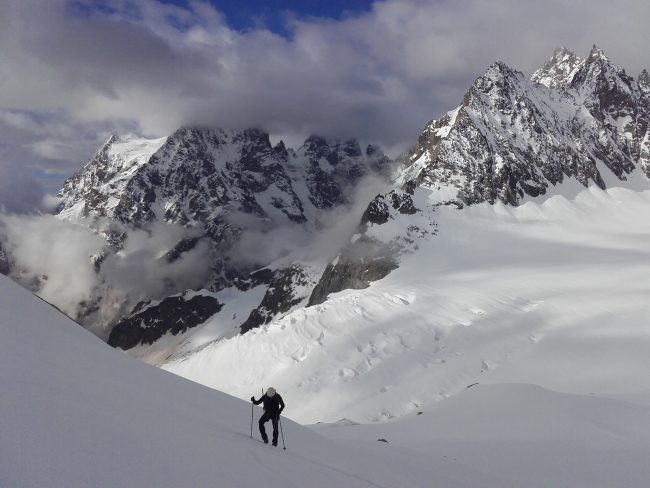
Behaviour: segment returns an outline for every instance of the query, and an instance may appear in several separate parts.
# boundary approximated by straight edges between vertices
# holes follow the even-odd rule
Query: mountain
[[[612,173],[620,180],[624,180],[637,166],[650,173],[649,133],[648,128],[649,100],[640,83],[612,64],[599,48],[595,47],[585,61],[565,50],[559,50],[529,81],[524,75],[501,62],[497,62],[475,81],[458,109],[427,124],[416,145],[402,158],[408,167],[403,182],[447,190],[444,200],[458,204],[501,201],[513,205],[519,204],[525,196],[537,197],[568,179],[575,179],[586,188],[591,182],[604,189],[603,172]]]
[[[127,136],[113,136],[84,168],[65,182],[57,212],[60,219],[80,219],[105,238],[107,245],[90,256],[99,281],[91,299],[80,302],[75,318],[112,344],[156,364],[183,356],[223,338],[256,329],[301,306],[322,304],[332,292],[365,288],[399,268],[404,257],[417,253],[423,242],[438,235],[437,210],[444,205],[459,209],[485,202],[515,206],[559,194],[574,195],[593,184],[602,189],[614,186],[643,187],[650,169],[650,78],[646,70],[635,80],[611,62],[596,46],[584,59],[561,47],[530,79],[501,62],[496,62],[470,86],[459,107],[428,123],[414,145],[396,161],[400,171],[357,216],[350,213],[353,196],[367,175],[380,175],[385,181],[395,165],[378,149],[369,145],[364,152],[356,140],[341,141],[312,136],[295,152],[281,142],[272,146],[268,135],[259,129],[231,130],[183,128],[166,138],[150,140]],[[152,261],[157,269],[176,269],[175,274],[163,275],[156,290],[114,297],[110,278],[104,275],[113,257],[123,254],[138,232],[154,235],[160,223],[182,230]],[[324,252],[317,246],[336,237],[323,221],[349,214],[355,221],[337,247]],[[193,276],[191,283],[178,277]]]
[[[371,202],[362,220],[356,240],[343,249],[336,261],[329,266],[310,297],[310,305],[321,303],[330,293],[349,288],[365,287],[374,278],[381,278],[396,267],[399,254],[407,251],[416,234],[435,230],[435,226],[420,226],[412,200],[414,193],[424,191],[429,195],[425,204],[418,208],[426,213],[429,206],[452,205],[458,208],[483,202],[517,205],[537,197],[546,197],[565,192],[567,188],[585,188],[593,184],[602,189],[614,185],[630,186],[638,172],[650,177],[650,102],[647,70],[636,81],[611,62],[595,45],[585,60],[561,47],[530,79],[501,62],[494,63],[471,85],[459,107],[428,123],[411,149],[398,159],[403,168],[394,189]],[[378,260],[354,257],[358,242],[364,242],[366,248],[393,249]],[[395,218],[401,222],[395,234],[383,230],[379,238],[374,238],[367,225],[380,226]],[[366,271],[368,279],[358,279],[358,269],[375,268],[375,272]],[[387,260],[394,263],[386,267]]]
[[[162,223],[182,229],[183,235],[158,259],[160,267],[177,266],[187,255],[204,253],[204,278],[195,283],[192,290],[183,289],[172,279],[158,295],[141,297],[137,302],[122,298],[119,307],[106,298],[106,287],[98,289],[93,300],[83,306],[76,319],[85,324],[99,323],[111,333],[106,340],[114,346],[128,349],[140,344],[151,344],[168,333],[176,335],[200,324],[221,311],[228,300],[242,301],[240,295],[246,295],[245,304],[237,307],[236,320],[228,320],[227,334],[236,329],[243,332],[263,324],[307,299],[308,289],[321,271],[318,264],[299,262],[288,255],[296,245],[290,236],[303,241],[314,240],[323,227],[322,217],[352,204],[353,195],[359,183],[371,173],[385,179],[391,170],[391,162],[376,146],[368,146],[364,152],[356,140],[339,141],[311,135],[297,151],[286,148],[283,142],[272,146],[268,134],[258,129],[234,130],[181,128],[169,137],[151,140],[128,136],[112,136],[85,167],[68,179],[59,193],[58,218],[74,221],[83,220],[106,239],[107,246],[93,257],[99,276],[107,256],[121,252],[134,231],[152,232],[153,226]],[[277,249],[261,244],[265,240],[276,241],[279,234],[287,235],[285,247]],[[108,307],[118,311],[107,314],[98,312]]]

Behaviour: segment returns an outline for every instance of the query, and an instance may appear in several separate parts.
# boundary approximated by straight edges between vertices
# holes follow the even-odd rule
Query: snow
[[[123,486],[176,487],[180,486],[275,487],[300,486],[323,487],[483,487],[487,488],[569,486],[645,488],[650,477],[650,390],[613,397],[559,393],[528,384],[476,385],[394,421],[361,425],[347,419],[331,424],[302,427],[285,418],[282,423],[287,450],[266,446],[250,438],[250,404],[146,365],[109,347],[25,290],[0,275],[0,384],[4,393],[0,398],[0,486],[69,488]],[[393,303],[406,307],[415,302],[416,295],[393,295]],[[290,412],[298,400],[280,388]],[[349,379],[355,370],[342,369],[342,378]],[[476,316],[486,312],[477,307],[469,311]],[[385,386],[385,395],[400,394]],[[247,394],[258,394],[253,385]]]
[[[440,138],[447,137],[455,123],[459,112],[461,108],[461,105],[455,109],[450,111],[446,114],[449,119],[448,125],[439,128],[434,130],[434,134]]]
[[[434,477],[446,486],[461,486],[413,461],[405,454],[325,438],[286,419],[282,423],[287,450],[266,446],[250,438],[250,404],[192,383],[142,363],[111,348],[5,277],[0,275],[0,383],[3,393],[0,397],[0,487],[50,487],[55,488],[131,486],[143,487],[216,486],[239,487],[263,486],[282,488],[290,486],[330,487],[425,486]],[[293,406],[287,398],[288,410]]]
[[[531,385],[519,384],[476,385],[451,398],[440,402],[421,414],[381,424],[351,425],[343,423],[317,425],[315,430],[331,437],[361,444],[381,438],[386,439],[392,448],[408,450],[413,457],[434,466],[436,471],[454,479],[464,479],[471,486],[544,488],[549,486],[592,487],[643,487],[650,478],[650,468],[645,460],[650,452],[650,408],[619,399],[609,399],[586,395],[562,394]]]
[[[251,404],[141,363],[111,348],[2,275],[0,280],[0,487],[152,486],[389,487],[646,487],[650,474],[650,379],[648,375],[650,239],[650,191],[643,189],[643,176],[635,171],[626,183],[639,188],[582,189],[570,198],[558,195],[517,206],[479,204],[461,209],[431,206],[433,192],[418,188],[413,201],[427,211],[411,218],[430,233],[416,241],[417,249],[401,257],[401,267],[367,289],[338,292],[322,305],[298,309],[250,333],[209,341],[213,334],[226,334],[210,321],[199,328],[183,357],[165,365],[165,369],[247,400],[262,387],[275,386],[288,404],[283,430],[289,450],[267,447],[249,438]],[[407,220],[395,220],[371,230],[379,237],[403,233]],[[258,292],[254,289],[231,298],[233,314]],[[305,423],[328,422],[305,427],[292,422],[289,418]]]
[[[366,290],[349,290],[334,294],[323,304],[293,312],[258,330],[213,344],[180,360],[165,364],[165,369],[245,399],[252,384],[274,384],[297,404],[287,415],[302,423],[332,422],[344,417],[363,424],[406,415],[460,392],[471,383],[523,382],[573,394],[621,394],[650,389],[647,354],[650,344],[648,292],[650,224],[646,217],[650,202],[650,192],[613,188],[603,191],[594,186],[583,190],[572,199],[557,195],[538,203],[530,201],[519,207],[482,204],[459,210],[440,206],[433,215],[439,232],[418,240],[416,251],[403,257],[399,268]],[[375,225],[373,234],[392,234]],[[398,231],[405,222],[389,221]],[[416,194],[418,209],[426,197]],[[421,216],[418,225],[426,226],[427,216]]]

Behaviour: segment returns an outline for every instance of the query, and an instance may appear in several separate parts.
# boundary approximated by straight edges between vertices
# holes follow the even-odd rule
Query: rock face
[[[242,334],[252,329],[268,323],[280,313],[286,312],[303,301],[305,297],[304,290],[308,288],[311,283],[308,277],[302,267],[298,265],[292,265],[288,267],[280,269],[274,272],[262,301],[257,308],[253,309],[247,319],[240,327]]]
[[[130,315],[120,321],[112,330],[108,340],[109,345],[126,350],[141,344],[152,344],[166,334],[177,335],[204,322],[220,311],[223,305],[213,298],[208,296],[195,295],[189,298],[185,295],[168,297],[156,304],[150,304],[140,303]]]
[[[309,277],[301,263],[281,262],[267,268],[279,256],[269,255],[265,248],[264,235],[285,228],[311,232],[317,229],[320,213],[351,203],[350,196],[358,182],[369,173],[384,175],[390,170],[391,161],[376,147],[369,145],[364,153],[356,140],[341,141],[312,136],[296,151],[289,149],[281,142],[273,147],[267,133],[257,129],[237,130],[213,130],[183,127],[168,137],[154,140],[112,136],[85,167],[66,181],[59,195],[61,202],[57,210],[58,216],[64,219],[84,218],[95,223],[111,248],[101,253],[119,252],[133,230],[146,229],[154,223],[163,222],[179,226],[189,231],[161,258],[167,263],[174,263],[203,243],[210,249],[206,265],[208,277],[201,287],[215,293],[232,288],[243,291],[259,286],[268,287],[261,303],[253,305],[249,317],[240,325],[243,332],[263,324],[307,298]],[[182,300],[170,296],[170,303],[153,296],[158,304],[148,306],[145,316],[135,308],[127,318],[120,320],[111,336],[110,343],[126,349],[140,343],[150,343],[152,337],[179,330],[179,317],[166,318],[171,303],[180,304],[184,314],[189,310]],[[259,250],[252,251],[249,237],[246,252],[240,248],[245,237],[252,231],[259,241]],[[202,323],[191,318],[183,323],[183,328]],[[102,305],[100,293],[94,302],[95,310]],[[155,328],[149,323],[158,312]],[[100,272],[102,260],[98,260],[94,267]],[[154,312],[163,306],[165,311]]]
[[[464,205],[487,201],[518,205],[526,195],[536,197],[571,177],[586,187],[592,182],[604,189],[603,171],[609,171],[622,181],[638,166],[648,173],[650,162],[648,155],[650,136],[648,130],[649,100],[646,87],[647,73],[635,81],[613,63],[595,46],[587,58],[582,60],[566,49],[560,49],[530,80],[499,61],[478,78],[466,94],[460,107],[426,126],[416,145],[401,159],[407,167],[401,182],[441,190],[441,199]]]
[[[412,222],[407,228],[401,228],[391,240],[383,241],[372,234],[372,226],[381,226],[392,220],[398,219],[400,215],[411,216],[418,212],[410,194],[398,190],[394,190],[386,195],[378,195],[369,205],[362,217],[357,233],[349,244],[343,248],[335,260],[329,264],[311,294],[307,306],[317,305],[325,301],[330,294],[347,289],[360,289],[367,288],[371,282],[381,279],[399,266],[398,260],[399,255],[412,249],[417,238],[422,237],[428,233]]]
[[[2,243],[0,241],[0,274],[6,275],[10,275],[11,269],[9,262],[9,258],[4,250],[2,246]]]
[[[494,63],[467,91],[460,106],[426,125],[416,143],[398,160],[403,166],[395,191],[377,197],[367,207],[356,242],[371,242],[374,249],[390,249],[383,259],[394,260],[390,266],[378,266],[375,272],[366,255],[355,255],[353,242],[326,269],[310,298],[309,304],[321,303],[331,292],[368,286],[368,282],[382,277],[396,267],[399,254],[431,227],[418,215],[428,208],[450,204],[459,207],[483,202],[519,205],[525,197],[541,196],[571,178],[586,187],[591,183],[605,188],[605,175],[624,181],[636,170],[650,177],[650,77],[645,69],[636,81],[613,64],[595,45],[585,60],[561,47],[530,79],[501,62]],[[425,202],[418,206],[412,202],[419,197]]]

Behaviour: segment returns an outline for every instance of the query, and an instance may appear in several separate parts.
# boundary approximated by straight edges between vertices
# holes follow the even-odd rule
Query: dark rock
[[[369,224],[367,223],[381,225],[389,221],[390,215],[389,208],[385,201],[383,196],[379,195],[368,205],[361,218],[361,225]]]
[[[168,332],[174,335],[184,332],[189,328],[194,327],[204,322],[213,315],[219,312],[223,306],[213,297],[196,295],[188,299],[183,295],[168,297],[154,305],[147,306],[143,304],[136,306],[133,313],[118,323],[111,332],[108,341],[108,345],[126,350],[141,344],[152,344]]]
[[[349,289],[363,289],[369,287],[370,283],[383,278],[398,267],[395,250],[388,245],[377,240],[362,235],[359,239],[345,248],[334,263],[329,264],[310,296],[307,306],[317,305],[325,301],[329,294]]]
[[[9,258],[3,247],[1,241],[0,244],[0,274],[7,275],[11,274],[11,268],[9,260]]]
[[[277,315],[288,311],[294,306],[303,301],[305,297],[296,295],[296,287],[301,286],[305,287],[308,283],[308,279],[303,270],[300,266],[294,265],[288,268],[282,269],[276,271],[262,301],[258,307],[252,311],[247,319],[240,328],[242,334],[252,329],[270,322]]]

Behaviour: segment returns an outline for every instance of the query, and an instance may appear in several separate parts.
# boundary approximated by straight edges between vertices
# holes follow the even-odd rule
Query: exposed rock
[[[272,320],[279,314],[289,311],[290,309],[304,300],[307,296],[298,293],[298,290],[305,289],[310,285],[308,277],[300,266],[294,265],[287,268],[275,271],[273,279],[270,283],[262,301],[258,307],[252,311],[247,319],[240,327],[241,333],[244,333],[252,329],[268,323]]]
[[[373,282],[383,278],[398,267],[395,250],[386,244],[374,239],[362,236],[344,249],[334,262],[329,264],[310,296],[307,306],[312,306],[324,302],[329,294],[348,289],[360,289],[367,288]]]
[[[204,322],[212,316],[220,311],[223,305],[214,298],[207,296],[196,295],[189,298],[185,295],[167,297],[155,305],[151,304],[139,303],[130,315],[119,322],[112,330],[108,339],[108,345],[126,350],[141,344],[152,344],[168,332],[174,335],[184,332],[189,328],[194,327]]]
[[[8,256],[4,250],[1,241],[0,243],[0,274],[7,275],[11,274],[11,269]]]

